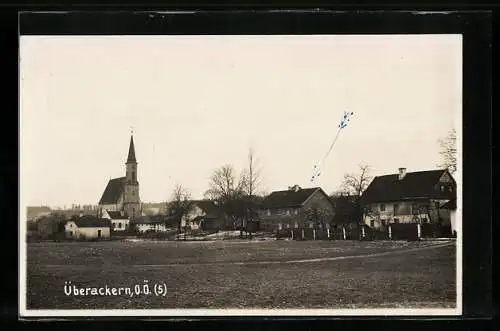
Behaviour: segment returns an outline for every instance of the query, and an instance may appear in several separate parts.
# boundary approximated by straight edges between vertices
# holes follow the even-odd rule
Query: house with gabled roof
[[[277,230],[295,228],[311,228],[329,226],[335,214],[334,206],[328,195],[319,187],[307,188],[302,188],[298,185],[294,185],[285,190],[271,192],[262,202],[259,214],[260,229],[273,231]],[[321,215],[322,223],[318,224],[317,220],[313,220],[310,216],[315,213]]]
[[[115,211],[122,212],[132,218],[142,216],[141,206],[141,202],[139,194],[139,183],[137,179],[137,164],[133,136],[131,136],[130,141],[128,155],[125,165],[126,167],[126,175],[123,177],[113,178],[109,180],[99,202],[99,207],[98,216],[102,218],[104,211]]]
[[[66,237],[70,239],[83,239],[87,240],[104,239],[110,239],[110,230],[111,224],[110,220],[90,215],[85,215],[80,217],[76,217],[66,222],[64,226]]]
[[[450,215],[449,210],[442,208],[445,204],[456,197],[456,182],[448,170],[437,170],[410,172],[406,172],[406,168],[399,168],[398,173],[380,176],[376,176],[364,192],[361,199],[365,210],[364,223],[372,228],[380,228],[392,223],[432,223],[442,225],[450,224]]]
[[[184,218],[182,222],[184,226],[187,226],[194,230],[196,229],[211,230],[224,229],[228,224],[228,220],[227,216],[222,209],[218,206],[211,200],[192,200],[193,207],[191,210]]]
[[[126,214],[122,211],[113,211],[103,210],[102,214],[102,218],[109,219],[111,222],[111,227],[113,231],[124,231],[128,229],[130,221],[128,215]]]

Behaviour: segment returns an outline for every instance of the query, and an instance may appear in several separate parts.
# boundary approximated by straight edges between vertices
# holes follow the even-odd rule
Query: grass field
[[[390,308],[455,308],[456,294],[455,244],[427,247],[437,243],[388,241],[370,242],[346,241],[230,241],[196,242],[139,242],[45,243],[35,243],[27,245],[27,309],[151,309],[174,308]],[[146,279],[152,291],[154,284],[166,284],[168,291],[166,296],[147,295],[95,296],[66,295],[64,291],[65,282],[70,281],[78,287],[129,287],[134,293],[134,285],[144,285]]]

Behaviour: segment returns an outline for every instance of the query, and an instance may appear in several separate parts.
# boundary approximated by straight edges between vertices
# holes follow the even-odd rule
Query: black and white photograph
[[[371,315],[460,315],[462,270],[462,35],[456,34],[333,35],[99,35],[21,36],[19,44],[20,124],[20,225],[20,312],[22,316],[260,316],[313,315],[336,316]]]

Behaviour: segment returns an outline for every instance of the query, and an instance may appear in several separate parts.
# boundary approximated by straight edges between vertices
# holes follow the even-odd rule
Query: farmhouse
[[[109,239],[110,235],[110,228],[111,224],[110,220],[89,215],[84,216],[67,221],[65,225],[65,230],[66,238],[81,239]]]
[[[213,230],[222,229],[226,226],[227,222],[227,217],[223,211],[212,201],[208,200],[198,200],[193,202],[194,206],[190,213],[187,214],[183,220],[183,224],[185,224],[193,230],[198,229],[209,230]]]
[[[104,210],[102,213],[102,217],[111,221],[111,227],[113,231],[123,231],[128,229],[129,227],[129,221],[130,223],[128,216],[122,211],[110,211]]]
[[[456,197],[456,183],[448,170],[439,170],[412,172],[407,173],[405,168],[400,168],[399,173],[375,177],[363,194],[361,199],[365,207],[364,223],[372,228],[382,228],[391,223],[418,223],[423,224],[430,223],[442,225],[450,225],[450,213],[448,209],[443,209],[443,205]]]
[[[161,218],[149,216],[142,216],[131,220],[130,226],[134,226],[135,230],[141,233],[148,232],[166,232],[167,228],[164,220],[161,219]]]
[[[132,218],[137,217],[142,215],[141,208],[141,203],[139,193],[139,183],[137,179],[137,164],[133,136],[131,136],[130,140],[128,156],[126,162],[126,176],[117,178],[110,179],[105,189],[99,202],[99,207],[98,216],[102,218],[104,211],[117,211],[122,212]]]
[[[273,231],[277,230],[293,228],[316,228],[328,227],[335,214],[332,202],[326,193],[319,187],[303,189],[296,184],[287,190],[279,191],[275,191],[270,194],[262,201],[261,208],[259,212],[260,224],[260,229]]]

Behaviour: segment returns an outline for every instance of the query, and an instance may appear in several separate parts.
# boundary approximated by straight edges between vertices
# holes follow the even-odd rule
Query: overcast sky
[[[264,191],[282,190],[295,183],[305,187],[320,186],[328,193],[338,189],[345,172],[357,172],[358,163],[372,165],[371,175],[395,173],[400,166],[412,171],[436,169],[439,158],[438,139],[454,128],[459,129],[462,104],[461,39],[459,35],[372,36],[114,36],[22,37],[20,42],[21,108],[21,199],[27,205],[69,206],[73,203],[97,203],[109,179],[124,176],[131,126],[133,126],[142,201],[160,202],[169,198],[175,184],[181,184],[190,190],[194,198],[201,198],[214,169],[230,162],[239,171],[246,165],[248,150],[251,146],[261,167]],[[309,182],[314,164],[322,159],[335,135],[344,110],[355,112],[349,126],[343,130],[326,162],[320,179],[313,185]]]

